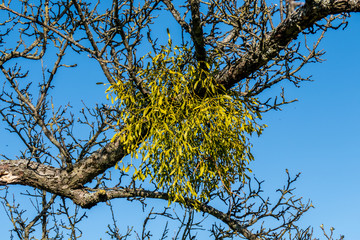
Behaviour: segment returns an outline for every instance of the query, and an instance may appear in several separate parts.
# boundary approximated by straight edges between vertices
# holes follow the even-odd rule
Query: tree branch
[[[360,12],[360,1],[344,0],[339,0],[337,1],[307,1],[305,5],[297,9],[291,16],[281,23],[279,25],[276,29],[267,35],[264,43],[258,43],[255,48],[255,51],[246,54],[232,64],[228,64],[219,74],[216,80],[218,83],[223,85],[228,89],[247,77],[252,73],[259,69],[280,53],[284,48],[304,30],[314,25],[318,21],[329,15],[334,14],[350,12]],[[266,46],[262,48],[261,46]]]

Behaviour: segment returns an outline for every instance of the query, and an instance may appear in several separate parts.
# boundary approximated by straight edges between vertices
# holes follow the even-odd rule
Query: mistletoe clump
[[[119,140],[132,157],[142,155],[141,162],[136,167],[131,164],[122,163],[122,170],[127,171],[131,165],[134,169],[134,178],[142,181],[148,178],[160,188],[168,192],[170,197],[169,202],[176,201],[184,204],[187,198],[196,202],[208,200],[211,192],[217,189],[231,194],[231,185],[240,179],[244,180],[250,170],[247,166],[253,158],[250,151],[251,145],[248,138],[255,132],[260,135],[265,125],[259,125],[256,121],[261,115],[250,106],[258,105],[256,99],[244,99],[234,91],[226,90],[215,83],[214,76],[219,70],[219,60],[198,64],[191,62],[191,50],[185,47],[172,47],[170,39],[168,46],[163,48],[156,56],[149,56],[149,61],[146,67],[139,69],[137,77],[148,94],[141,92],[133,82],[119,80],[108,88],[107,93],[115,95],[114,100],[120,101],[120,110],[121,114],[118,124],[122,128],[114,135],[113,140]],[[200,66],[206,66],[206,70]]]

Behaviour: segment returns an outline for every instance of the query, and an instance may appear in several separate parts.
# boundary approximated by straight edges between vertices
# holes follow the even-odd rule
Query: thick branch
[[[112,167],[126,155],[117,142],[107,144],[106,146],[83,160],[75,164],[71,172],[64,170],[26,160],[0,160],[0,185],[17,184],[34,187],[54,193],[59,195],[68,197],[70,189],[79,188],[91,181],[98,175],[104,172],[108,169]]]
[[[133,197],[148,198],[168,200],[168,194],[162,192],[150,191],[142,189],[129,189],[125,188],[121,189],[89,189],[79,184],[85,180],[79,181],[84,175],[86,180],[92,179],[92,175],[83,174],[87,172],[96,172],[93,167],[103,168],[107,168],[106,159],[102,158],[102,154],[107,155],[104,151],[114,151],[112,144],[109,145],[86,160],[82,163],[75,165],[74,170],[83,175],[76,177],[76,174],[69,174],[64,170],[26,160],[0,160],[0,185],[18,184],[25,185],[45,190],[57,195],[69,198],[79,205],[84,208],[90,208],[101,202],[116,198],[128,198]],[[228,224],[231,229],[240,233],[248,239],[257,240],[256,236],[235,220],[228,217],[228,215],[207,204],[201,204],[199,208],[202,212],[209,214]],[[79,180],[78,184],[74,184],[76,180]],[[189,206],[192,205],[189,199]]]
[[[206,61],[206,53],[204,37],[201,20],[200,15],[201,15],[200,10],[200,1],[196,0],[192,0],[188,2],[190,2],[191,14],[192,19],[191,22],[191,36],[193,40],[195,48],[195,56],[197,61],[204,62]],[[202,68],[204,67],[203,65]]]
[[[318,21],[329,15],[334,14],[350,12],[360,12],[360,1],[345,0],[331,1],[317,1],[307,1],[305,5],[301,7],[288,18],[279,25],[275,30],[268,34],[264,43],[258,43],[255,51],[247,53],[239,59],[233,64],[227,66],[217,77],[217,82],[224,85],[228,89],[247,77],[252,73],[259,69],[280,53],[292,40],[296,39],[299,34],[304,30],[314,25]]]
[[[82,160],[75,164],[73,170],[70,174],[71,182],[70,181],[71,186],[83,185],[93,180],[95,177],[104,172],[108,169],[112,167],[124,157],[128,154],[124,151],[119,142],[111,142],[101,149],[95,152],[90,156]]]
[[[23,159],[19,160],[0,160],[0,185],[19,184],[21,185],[34,187],[40,189],[46,190],[50,192],[57,192],[62,195],[66,189],[66,182],[62,187],[63,175],[64,171],[50,166]]]

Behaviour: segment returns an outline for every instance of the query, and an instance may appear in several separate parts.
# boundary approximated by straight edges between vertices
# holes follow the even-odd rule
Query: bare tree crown
[[[61,239],[61,225],[48,226],[49,218],[59,214],[67,217],[71,239],[82,236],[76,226],[84,217],[76,206],[74,215],[70,213],[66,199],[83,208],[90,208],[101,202],[106,202],[112,210],[111,199],[124,198],[144,202],[148,198],[180,202],[186,211],[185,220],[173,217],[169,212],[150,212],[146,222],[154,216],[161,216],[179,220],[183,229],[183,238],[194,239],[192,235],[195,227],[193,208],[222,222],[226,227],[215,222],[211,230],[212,236],[221,239],[239,236],[248,239],[313,239],[310,227],[304,230],[298,227],[296,222],[312,205],[292,196],[294,179],[288,174],[288,182],[280,191],[279,200],[272,205],[262,196],[261,181],[241,177],[248,161],[252,160],[246,134],[261,133],[261,127],[250,122],[262,113],[279,108],[296,100],[286,98],[283,84],[287,81],[298,87],[302,82],[312,80],[299,72],[308,63],[321,62],[323,53],[317,49],[327,30],[345,27],[350,13],[360,11],[360,2],[356,0],[339,0],[331,1],[309,0],[304,2],[282,1],[276,4],[261,0],[204,0],[172,1],[168,0],[112,1],[59,0],[21,1],[9,0],[0,4],[0,64],[2,88],[0,95],[1,127],[17,137],[21,144],[17,153],[5,154],[0,148],[0,185],[4,186],[2,198],[10,219],[15,219],[13,232],[21,239],[31,239],[34,226],[41,224],[42,239],[49,239],[52,232],[56,233],[54,239]],[[216,87],[213,93],[225,102],[238,101],[239,105],[223,105],[224,115],[230,116],[235,110],[246,116],[239,126],[247,129],[239,131],[233,127],[227,136],[241,139],[242,149],[220,143],[221,139],[211,129],[222,124],[209,121],[198,124],[212,133],[211,139],[219,143],[212,143],[218,154],[215,160],[207,153],[207,149],[197,151],[195,157],[185,159],[195,162],[181,165],[190,183],[186,191],[195,192],[189,195],[175,193],[179,188],[164,188],[158,174],[168,171],[170,177],[173,173],[171,166],[180,166],[146,162],[141,165],[145,170],[134,175],[127,173],[127,166],[140,167],[138,162],[117,166],[121,160],[157,134],[150,125],[166,123],[165,115],[158,114],[158,119],[134,125],[140,132],[132,143],[130,152],[123,140],[133,137],[133,129],[128,127],[146,115],[140,108],[160,106],[161,94],[166,92],[166,106],[180,106],[187,99],[205,99],[212,85]],[[114,88],[113,103],[86,106],[78,112],[71,110],[71,105],[54,106],[51,96],[62,73],[78,66],[70,57],[78,55],[88,56],[89,61],[98,63],[107,85]],[[29,221],[22,217],[23,212],[10,202],[7,192],[15,183],[36,189],[36,194],[28,196],[41,200],[36,217]],[[181,33],[181,39],[169,38],[172,45],[187,52],[179,57],[174,49],[166,53],[167,30],[161,28],[164,17],[177,23],[167,31]],[[125,239],[131,235],[131,229],[126,235],[121,235],[114,219],[114,227],[108,230],[113,239]],[[159,158],[172,144],[167,143],[157,150],[151,147],[144,149]],[[174,74],[155,89],[154,84],[160,77],[156,73]],[[269,98],[264,96],[265,91],[279,85],[280,92]],[[126,97],[135,104],[123,111],[124,104],[117,100]],[[169,151],[166,159],[169,163],[183,153]],[[276,220],[276,227],[258,226],[266,219]],[[201,135],[189,130],[192,141],[204,141]],[[223,168],[228,163],[239,164],[236,170]],[[205,191],[203,201],[191,197]],[[173,181],[181,182],[181,170],[177,180],[170,179],[171,186],[178,186]],[[213,201],[221,201],[223,208],[214,208]],[[151,236],[144,230],[139,239],[146,239]],[[87,135],[78,134],[77,128],[86,129]],[[208,173],[209,178],[194,175],[202,172]],[[169,56],[162,62],[153,56]],[[59,204],[58,213],[52,212],[54,204]],[[326,239],[333,239],[333,229],[330,237],[323,228]],[[174,123],[175,129],[180,129],[181,120]],[[226,162],[219,162],[229,156],[237,156]],[[315,35],[318,39],[309,41],[309,35]],[[152,176],[150,184],[142,182]],[[144,57],[151,52],[152,59]],[[87,79],[78,79],[86,84]],[[242,153],[234,154],[229,149]],[[118,137],[111,141],[116,132]],[[111,171],[116,165],[119,169]],[[177,136],[172,139],[184,139]]]

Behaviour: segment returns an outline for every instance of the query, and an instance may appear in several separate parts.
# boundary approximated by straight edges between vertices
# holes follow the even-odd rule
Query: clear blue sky
[[[287,96],[297,98],[298,102],[285,106],[281,112],[271,112],[264,115],[264,122],[269,126],[261,137],[254,140],[254,153],[256,161],[252,163],[251,167],[258,178],[265,180],[265,189],[269,191],[269,195],[284,184],[286,179],[285,168],[289,169],[292,175],[302,171],[302,176],[295,186],[297,187],[296,195],[311,199],[315,208],[308,212],[302,220],[304,226],[311,225],[315,227],[315,232],[319,232],[319,225],[323,224],[329,229],[332,225],[336,230],[336,234],[344,234],[346,239],[359,239],[360,233],[359,219],[360,213],[359,171],[360,167],[360,123],[360,96],[359,92],[360,88],[360,42],[360,14],[355,14],[349,21],[349,27],[345,30],[330,30],[327,34],[320,47],[328,53],[323,57],[328,60],[323,63],[310,65],[303,69],[303,73],[312,75],[316,82],[304,83],[300,89],[292,87],[287,88]],[[80,64],[79,69],[60,72],[54,94],[60,98],[54,98],[55,103],[64,105],[64,99],[69,100],[76,108],[82,106],[80,100],[85,98],[85,102],[91,105],[97,102],[103,102],[104,95],[103,88],[94,83],[104,80],[97,66]],[[97,239],[101,236],[107,239],[104,234],[110,213],[103,203],[88,212],[89,218],[83,223],[84,239]],[[142,206],[136,203],[136,207],[125,200],[115,200],[117,212],[120,216],[119,223],[125,233],[126,225],[141,224],[142,219],[137,218]],[[0,127],[0,149],[15,155],[17,150],[17,143]],[[7,218],[1,208],[0,213],[0,231],[2,238],[9,227]],[[81,62],[81,58],[72,60]]]
[[[360,102],[360,60],[360,14],[353,14],[347,29],[328,32],[320,47],[328,52],[323,57],[328,60],[320,64],[308,65],[302,72],[313,75],[314,82],[304,83],[300,89],[292,88],[287,90],[288,95],[299,99],[298,102],[285,106],[281,112],[272,112],[264,115],[264,120],[269,126],[261,137],[255,141],[254,147],[255,153],[255,161],[252,168],[257,176],[266,180],[266,187],[271,189],[282,184],[286,179],[284,169],[288,168],[291,173],[303,172],[297,184],[297,195],[312,200],[314,207],[303,219],[304,224],[312,225],[319,231],[319,225],[323,224],[329,228],[333,226],[337,233],[345,234],[345,239],[360,239],[360,207],[359,203],[360,197],[359,187],[360,183],[360,110],[359,106]]]

